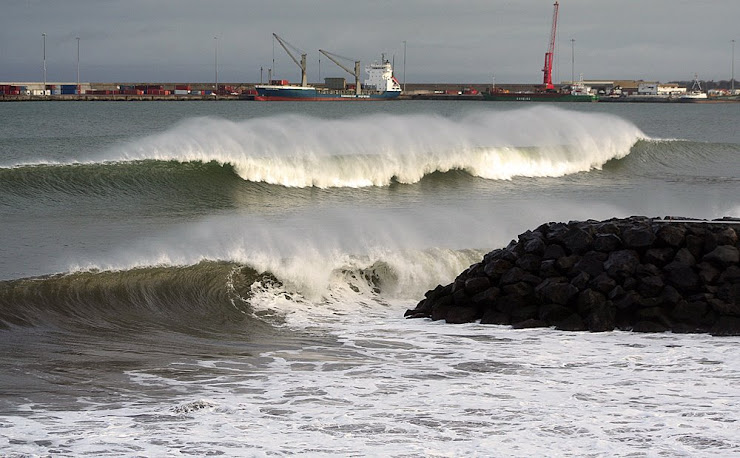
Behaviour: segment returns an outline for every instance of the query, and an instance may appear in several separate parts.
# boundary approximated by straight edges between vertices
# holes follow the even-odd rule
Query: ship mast
[[[333,62],[341,68],[347,72],[355,77],[355,94],[359,96],[361,92],[360,79],[360,61],[354,61],[354,71],[351,70],[338,61],[337,59],[342,59],[352,61],[352,59],[337,55],[321,49],[318,51],[323,54]]]
[[[306,88],[307,84],[306,59],[306,53],[302,53],[299,49],[286,42],[273,32],[273,37],[276,39],[286,52],[301,70],[301,86]],[[301,58],[300,63],[296,58],[291,52],[288,48],[289,47],[297,53],[301,53]]]
[[[543,83],[545,90],[554,90],[554,86],[552,80],[552,72],[554,56],[554,52],[556,33],[558,13],[559,3],[555,0],[553,14],[552,25],[548,50],[545,54],[545,61],[543,71]]]

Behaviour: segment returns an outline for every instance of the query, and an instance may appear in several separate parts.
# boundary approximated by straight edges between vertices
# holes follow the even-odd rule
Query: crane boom
[[[286,52],[301,70],[301,86],[306,87],[307,85],[306,59],[306,54],[304,53],[301,54],[301,61],[299,62],[296,58],[290,51],[288,48],[289,46],[295,50],[297,49],[282,39],[277,35],[273,32],[273,37],[276,39]]]
[[[354,71],[351,70],[338,61],[337,58],[348,60],[352,60],[347,58],[334,54],[324,50],[320,49],[319,52],[323,54],[327,57],[333,62],[348,73],[355,77],[355,94],[359,95],[361,91],[360,80],[360,61],[354,61],[355,66]]]
[[[555,0],[554,6],[551,32],[548,50],[545,55],[545,61],[543,71],[543,83],[546,90],[554,90],[554,86],[552,80],[552,72],[554,56],[554,52],[557,24],[559,3]]]

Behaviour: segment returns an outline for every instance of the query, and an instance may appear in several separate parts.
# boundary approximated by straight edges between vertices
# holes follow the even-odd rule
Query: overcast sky
[[[385,54],[395,62],[396,78],[410,82],[490,83],[541,82],[544,56],[548,43],[553,9],[553,0],[329,0],[313,1],[287,0],[178,0],[2,0],[0,11],[0,81],[41,81],[43,77],[42,33],[46,33],[47,81],[76,81],[77,40],[80,36],[80,80],[102,82],[210,82],[215,80],[216,44],[218,48],[218,78],[220,82],[259,82],[262,66],[265,81],[275,55],[274,77],[299,82],[300,70],[272,38],[273,32],[307,53],[309,82],[332,76],[351,77],[318,53],[319,48],[362,61],[363,66]],[[696,72],[702,80],[729,80],[733,61],[731,40],[736,39],[738,62],[736,76],[740,71],[740,0],[561,0],[553,80],[571,80],[571,49],[575,50],[575,75],[590,79],[690,80]],[[404,40],[406,44],[406,62],[404,70]]]

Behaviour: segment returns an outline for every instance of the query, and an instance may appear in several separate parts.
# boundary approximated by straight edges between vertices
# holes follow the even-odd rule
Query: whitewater
[[[521,330],[476,324],[456,325],[402,318],[432,287],[447,283],[489,251],[546,222],[643,215],[677,215],[707,218],[739,215],[740,139],[731,127],[740,119],[733,107],[585,106],[563,108],[509,104],[405,103],[350,105],[215,103],[169,104],[69,104],[23,104],[14,113],[25,125],[68,125],[50,141],[44,130],[13,131],[0,126],[0,362],[0,455],[115,456],[209,455],[250,456],[731,456],[740,452],[737,436],[740,364],[735,356],[740,339],[699,335],[559,332],[552,329]],[[118,120],[114,126],[94,122],[108,117]]]

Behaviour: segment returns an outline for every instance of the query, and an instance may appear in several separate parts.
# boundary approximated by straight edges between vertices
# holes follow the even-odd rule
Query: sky
[[[267,80],[268,68],[273,68],[273,77],[300,82],[300,70],[272,37],[273,32],[307,54],[309,82],[317,82],[329,77],[351,77],[318,52],[318,48],[361,61],[364,66],[385,56],[395,64],[395,75],[402,83],[541,83],[544,55],[548,47],[553,11],[553,0],[318,0],[2,0],[0,11],[0,81],[43,81],[44,41],[48,82],[75,82],[77,75],[77,37],[79,37],[81,82],[213,82],[218,72],[218,82],[253,83]],[[737,40],[737,76],[740,69],[740,0],[561,0],[560,5],[553,80],[559,82],[583,75],[586,80],[639,79],[664,82],[693,79],[695,72],[701,80],[730,80],[733,62],[733,39]]]

